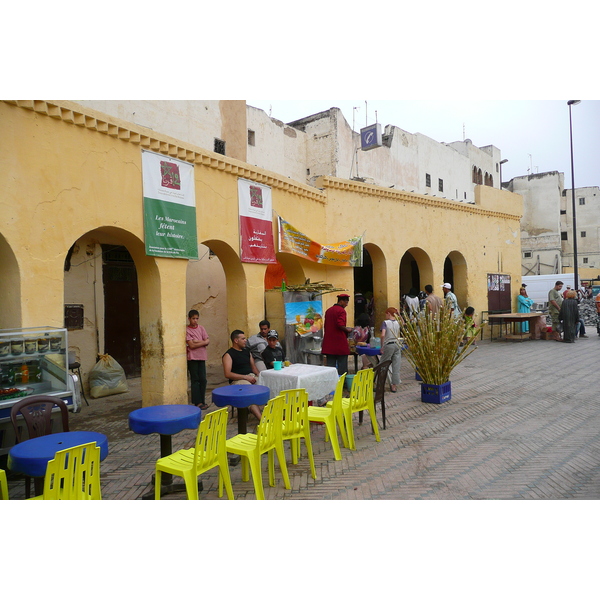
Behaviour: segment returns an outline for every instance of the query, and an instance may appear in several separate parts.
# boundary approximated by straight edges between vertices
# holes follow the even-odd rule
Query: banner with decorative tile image
[[[198,248],[196,222],[196,209],[193,165],[167,156],[142,150],[144,227],[146,255],[155,256],[194,259],[198,259]]]

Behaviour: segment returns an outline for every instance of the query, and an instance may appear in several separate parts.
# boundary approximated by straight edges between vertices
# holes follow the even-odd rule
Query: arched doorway
[[[467,264],[463,255],[457,251],[452,251],[447,256],[444,262],[444,283],[450,283],[453,291],[457,297],[458,303],[462,310],[467,306],[468,297],[467,274]]]
[[[21,290],[19,267],[14,252],[4,237],[0,234],[0,296],[2,299],[2,309],[0,312],[0,329],[17,328],[22,326],[20,288]]]
[[[426,285],[433,283],[433,270],[431,261],[428,255],[423,249],[416,247],[412,247],[405,252],[400,261],[399,274],[400,298],[404,297],[413,287],[417,291],[422,291]]]

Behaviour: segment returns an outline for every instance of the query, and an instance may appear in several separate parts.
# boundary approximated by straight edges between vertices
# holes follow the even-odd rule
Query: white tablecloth
[[[339,378],[337,368],[303,364],[294,364],[289,367],[285,367],[280,370],[269,369],[261,372],[258,379],[258,384],[269,387],[272,398],[278,395],[282,390],[303,388],[307,390],[309,400],[314,402],[334,392]]]

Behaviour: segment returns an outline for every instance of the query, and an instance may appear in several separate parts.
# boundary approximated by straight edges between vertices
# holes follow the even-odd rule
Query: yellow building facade
[[[474,306],[479,314],[488,308],[487,274],[510,275],[515,296],[521,270],[520,221],[523,206],[519,195],[485,186],[476,186],[474,205],[409,193],[331,177],[321,177],[314,188],[273,173],[66,101],[1,101],[0,106],[0,180],[2,184],[0,230],[0,329],[43,326],[63,327],[65,303],[80,302],[85,306],[84,327],[69,337],[70,345],[76,340],[85,376],[102,350],[105,286],[94,255],[99,247],[125,247],[133,260],[139,301],[140,362],[143,405],[187,403],[187,382],[183,319],[190,307],[186,293],[189,278],[209,277],[207,270],[190,271],[187,260],[145,255],[142,180],[142,149],[150,150],[194,164],[198,242],[218,258],[227,290],[226,301],[213,304],[214,315],[202,319],[216,348],[208,359],[217,365],[228,344],[227,333],[237,327],[251,335],[265,316],[265,265],[242,263],[239,257],[238,177],[272,187],[273,211],[320,243],[333,243],[365,233],[365,246],[373,265],[372,283],[379,323],[387,306],[400,306],[401,294],[408,291],[407,264],[416,265],[421,289],[429,283],[440,297],[445,265],[451,263],[455,289],[461,307]],[[276,254],[290,283],[324,281],[354,292],[354,269],[323,266],[285,253]],[[245,138],[245,120],[240,112],[227,120],[240,128],[236,140]],[[219,332],[210,331],[218,313],[224,324]],[[324,311],[336,301],[332,294],[323,297]]]

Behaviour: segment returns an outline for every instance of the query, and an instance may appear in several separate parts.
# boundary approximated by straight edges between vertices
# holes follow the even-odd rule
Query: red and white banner
[[[271,188],[248,180],[238,178],[238,188],[240,231],[240,257],[242,262],[269,264],[276,264],[273,234]]]

